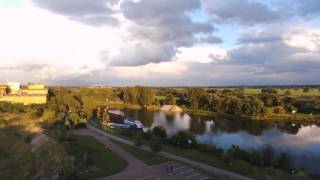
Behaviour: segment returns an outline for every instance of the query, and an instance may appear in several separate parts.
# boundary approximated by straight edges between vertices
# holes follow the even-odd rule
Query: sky
[[[251,85],[297,85],[320,84],[320,0],[202,0],[40,0],[0,0],[0,82],[5,83],[11,81],[24,83],[31,82],[43,82],[49,85],[102,85],[125,86],[139,85],[156,86],[216,86]]]

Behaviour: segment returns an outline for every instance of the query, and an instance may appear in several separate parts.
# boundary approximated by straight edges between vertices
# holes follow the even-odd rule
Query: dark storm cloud
[[[278,13],[267,6],[257,1],[245,0],[203,0],[202,6],[204,10],[210,17],[213,21],[221,23],[230,23],[235,22],[243,24],[249,24],[249,25],[253,24],[271,22],[276,20],[280,18],[279,13]]]
[[[202,42],[218,43],[222,41],[219,38],[214,36],[203,39],[195,37],[198,34],[209,36],[212,32],[216,30],[209,22],[193,22],[186,13],[186,12],[201,8],[200,7],[200,1],[196,0],[164,0],[160,1],[150,0],[142,0],[137,2],[129,1],[124,1],[121,5],[120,11],[122,12],[125,17],[135,23],[129,27],[129,32],[130,34],[129,41],[136,43],[130,47],[124,47],[121,52],[125,55],[119,55],[111,59],[111,65],[118,66],[134,66],[166,61],[171,61],[175,56],[177,47],[189,47]],[[144,47],[147,45],[140,45],[142,44],[149,44],[152,48]]]
[[[50,11],[64,15],[71,19],[76,20],[83,23],[91,25],[117,25],[118,23],[117,19],[112,16],[115,12],[110,6],[115,4],[119,0],[32,0],[35,4],[42,8],[48,9]]]

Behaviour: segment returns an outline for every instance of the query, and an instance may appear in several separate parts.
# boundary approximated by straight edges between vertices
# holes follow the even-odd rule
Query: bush
[[[289,155],[285,153],[281,153],[278,157],[276,161],[276,167],[284,170],[288,171],[292,169],[292,165]]]
[[[145,140],[150,140],[152,136],[152,134],[151,130],[149,130],[145,132],[142,132],[142,138]]]
[[[271,166],[273,163],[274,158],[275,154],[275,152],[274,148],[270,145],[266,145],[264,146],[263,146],[261,150],[262,152],[262,154],[264,166]]]
[[[248,160],[248,152],[246,152],[246,151],[239,148],[239,146],[232,145],[227,151],[226,154],[228,154],[229,157],[234,158],[240,159],[243,160]]]
[[[167,136],[166,131],[162,126],[157,126],[155,127],[154,127],[152,131],[153,135],[154,135],[162,139],[162,140],[166,139]]]
[[[120,132],[121,135],[129,137],[133,137],[134,135],[134,133],[128,129],[121,129]]]
[[[153,153],[154,151],[155,153],[160,151],[162,148],[162,140],[160,138],[156,137],[152,137],[149,142],[149,145]]]
[[[216,147],[215,145],[209,144],[197,144],[195,148],[201,152],[209,154],[213,154],[217,156],[221,156],[224,152],[225,151],[221,148]]]
[[[169,142],[178,147],[185,148],[192,148],[196,147],[197,141],[196,143],[195,135],[190,132],[186,131],[179,131],[179,132],[169,139]]]

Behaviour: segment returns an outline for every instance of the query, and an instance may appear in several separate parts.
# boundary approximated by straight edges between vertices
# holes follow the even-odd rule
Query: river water
[[[200,143],[211,143],[226,150],[232,145],[237,145],[241,148],[247,150],[259,148],[267,144],[272,145],[277,152],[288,152],[293,158],[295,167],[299,168],[303,167],[306,171],[314,173],[320,174],[320,126],[315,124],[291,123],[288,122],[280,123],[257,121],[248,121],[232,119],[233,120],[223,119],[218,119],[214,117],[191,115],[185,113],[168,115],[162,112],[141,110],[123,110],[125,116],[140,120],[144,125],[146,130],[151,129],[157,126],[163,126],[166,130],[168,136],[171,136],[179,131],[184,130],[192,132],[196,135],[197,141]]]

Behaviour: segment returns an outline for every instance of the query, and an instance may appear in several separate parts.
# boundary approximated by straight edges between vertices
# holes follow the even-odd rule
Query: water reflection
[[[138,119],[143,122],[145,126],[145,130],[151,129],[157,126],[163,126],[166,130],[169,137],[181,130],[188,130],[196,134],[198,142],[203,143],[212,143],[227,150],[232,144],[237,145],[244,149],[249,149],[258,148],[267,144],[272,145],[278,152],[285,151],[290,153],[294,158],[296,167],[303,167],[310,172],[319,173],[320,157],[320,127],[314,124],[292,123],[286,122],[280,123],[276,123],[261,121],[246,121],[234,119],[230,120],[226,119],[222,120],[216,117],[199,116],[189,115],[185,113],[179,114],[173,114],[169,115],[161,112],[157,112],[140,110],[125,110],[125,115]]]

